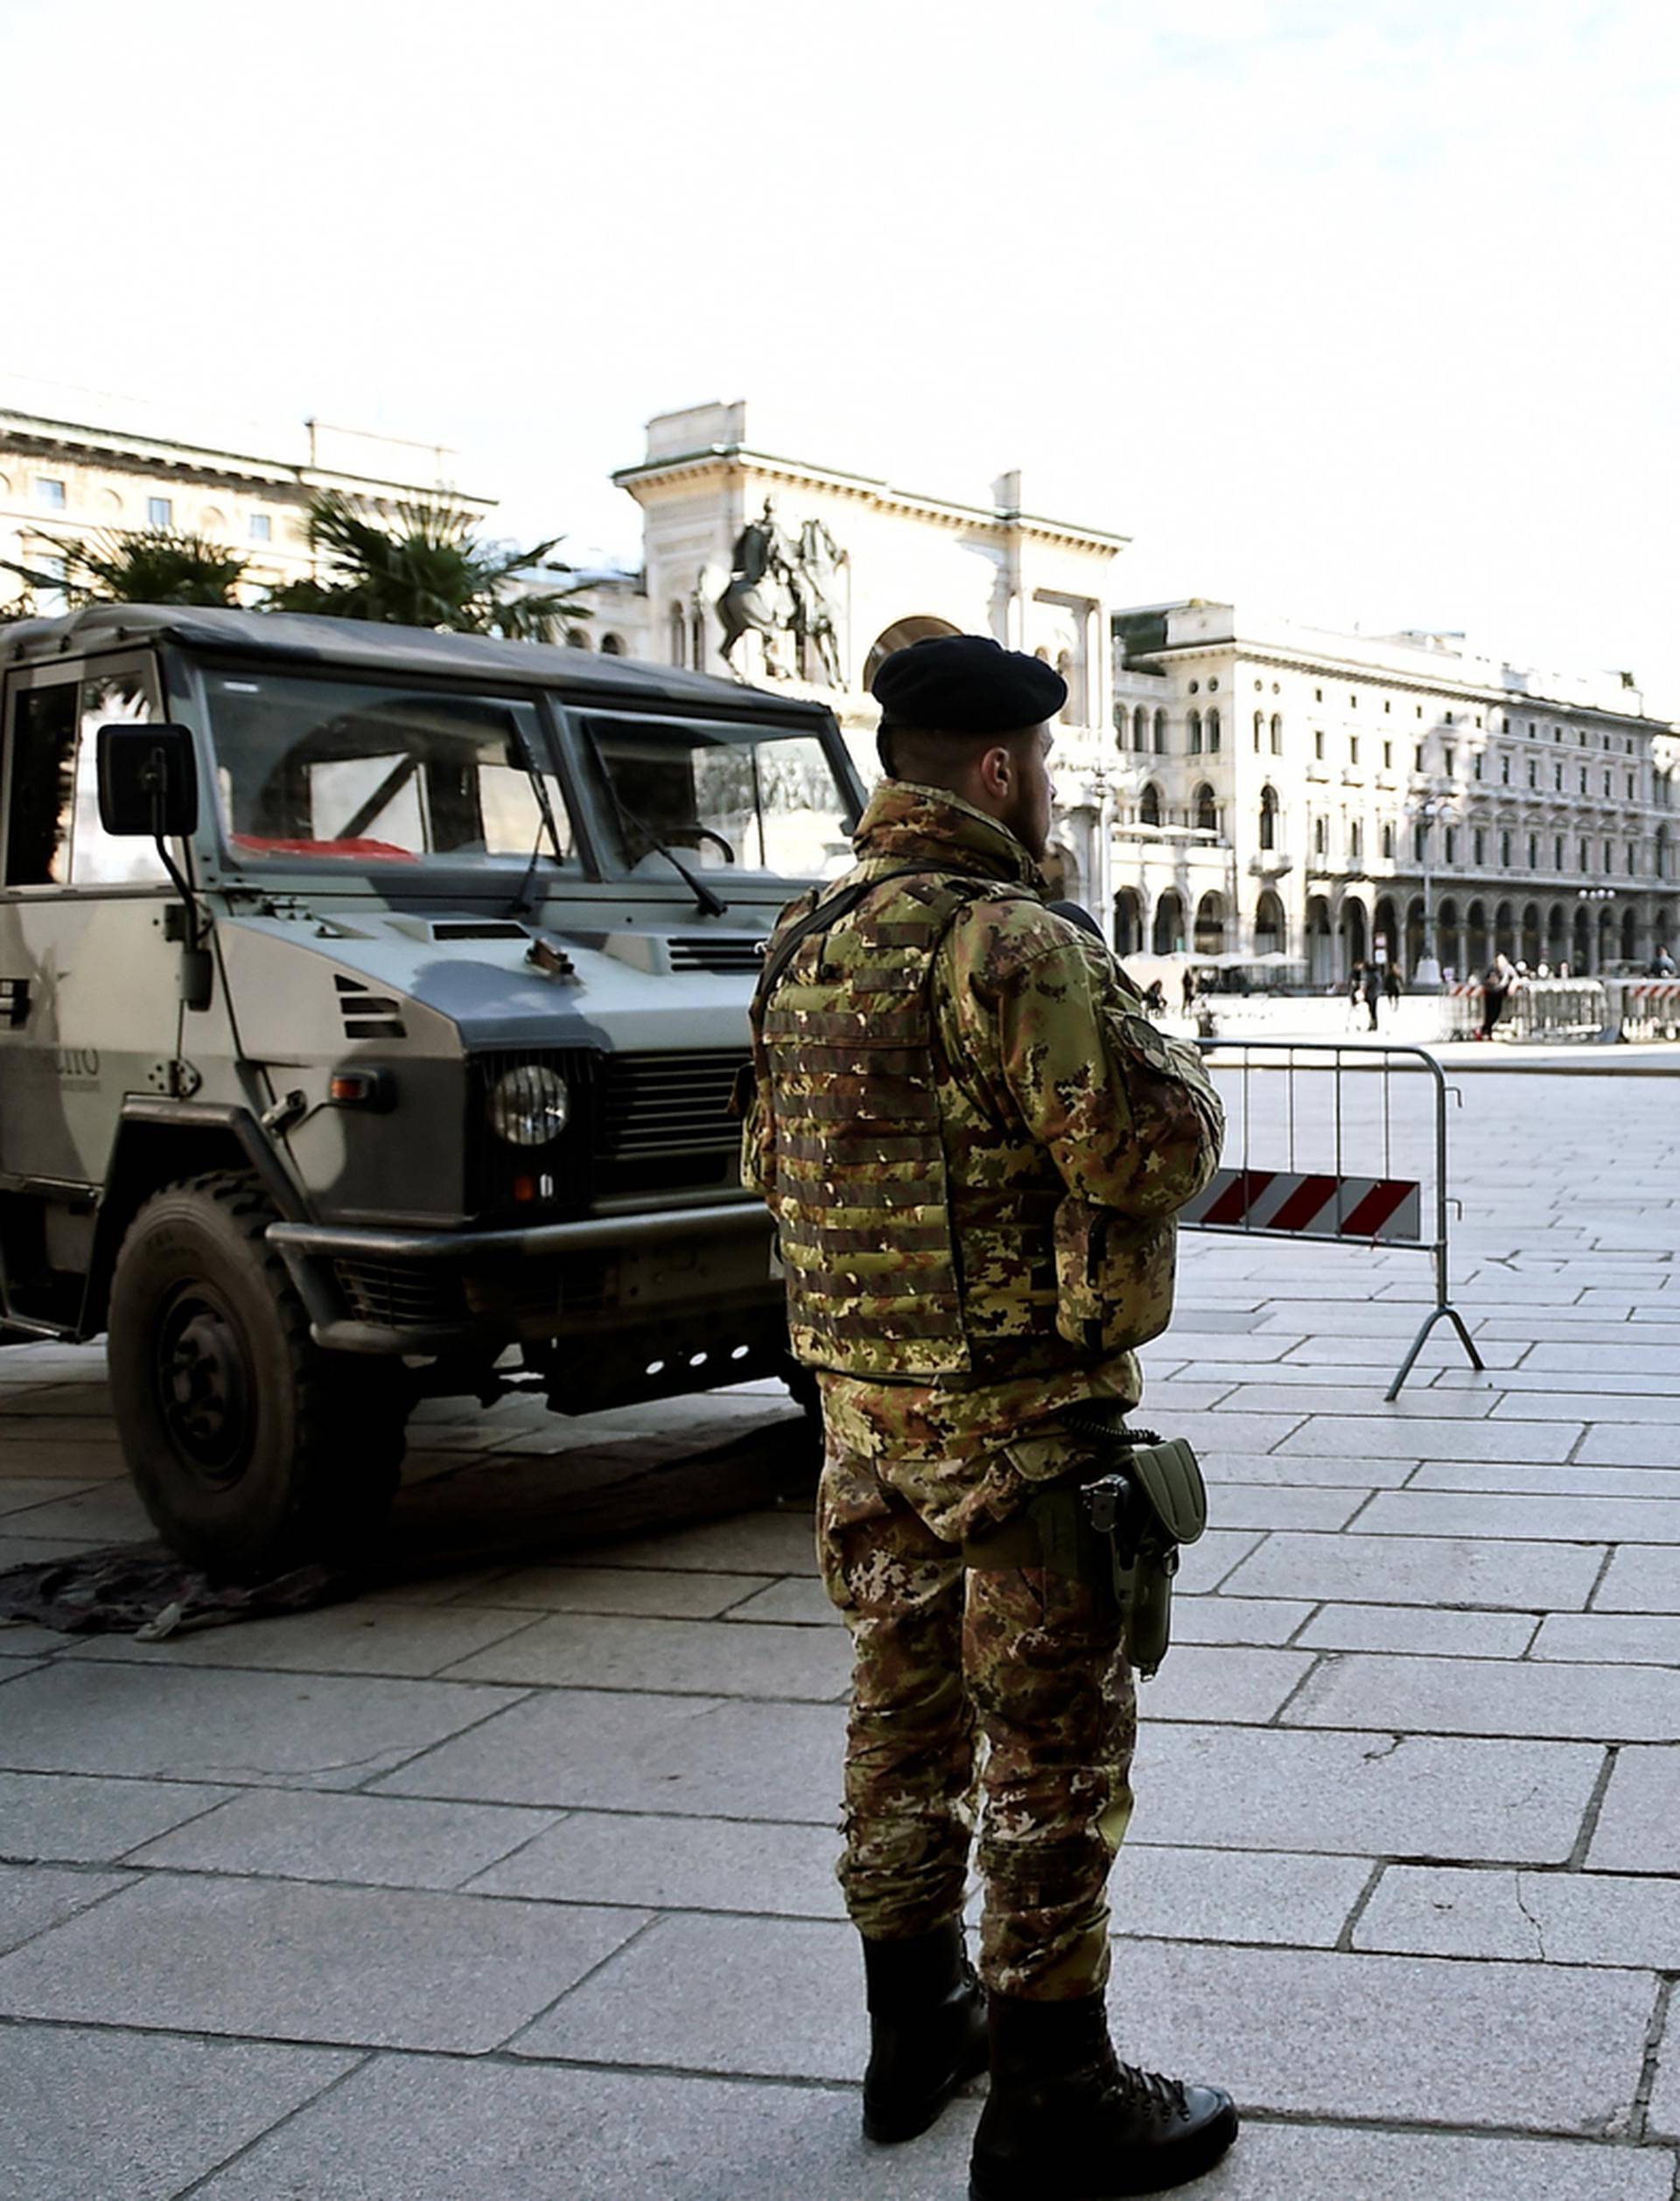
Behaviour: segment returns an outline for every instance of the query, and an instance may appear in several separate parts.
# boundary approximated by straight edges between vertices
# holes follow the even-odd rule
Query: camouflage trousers
[[[1043,1568],[966,1569],[961,1547],[939,1539],[867,1459],[830,1446],[818,1501],[818,1553],[827,1588],[850,1629],[855,1657],[845,1769],[844,1851],[837,1871],[852,1921],[866,1937],[890,1940],[925,1933],[962,1911],[977,1805],[983,1803],[977,1858],[984,1890],[980,1972],[992,1991],[1024,1999],[1068,2000],[1097,1991],[1109,1976],[1107,1879],[1131,1812],[1130,1777],[1136,1726],[1133,1679],[1118,1645],[1120,1618],[1111,1594]]]

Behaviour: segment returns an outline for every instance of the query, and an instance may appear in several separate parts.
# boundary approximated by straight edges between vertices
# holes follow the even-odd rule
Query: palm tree
[[[513,585],[521,571],[540,564],[563,538],[556,536],[526,550],[475,541],[472,514],[444,500],[416,500],[396,506],[392,526],[374,509],[340,492],[326,491],[311,500],[306,532],[311,549],[326,564],[324,576],[285,582],[270,592],[266,608],[536,641],[555,641],[564,626],[590,616],[573,589],[519,591]]]
[[[73,606],[99,601],[171,606],[233,606],[248,563],[242,556],[195,535],[159,529],[130,531],[105,529],[87,541],[67,540],[62,545],[63,575],[4,559],[0,565],[23,578],[27,594],[40,592],[59,595]]]

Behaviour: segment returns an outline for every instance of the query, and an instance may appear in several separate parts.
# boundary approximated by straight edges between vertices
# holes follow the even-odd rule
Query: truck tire
[[[389,1362],[326,1355],[311,1340],[307,1316],[282,1258],[265,1240],[276,1213],[255,1176],[233,1172],[206,1174],[159,1190],[136,1213],[118,1251],[109,1299],[108,1356],[113,1408],[133,1483],[159,1535],[175,1552],[217,1580],[261,1581],[310,1561],[344,1563],[363,1553],[383,1521],[398,1480],[409,1401],[404,1370]]]

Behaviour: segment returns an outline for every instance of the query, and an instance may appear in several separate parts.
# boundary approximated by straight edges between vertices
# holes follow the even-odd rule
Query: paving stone
[[[480,1610],[455,1604],[417,1610],[387,1605],[372,1607],[358,1602],[189,1633],[156,1644],[141,1644],[130,1637],[96,1637],[78,1641],[66,1654],[68,1658],[171,1667],[242,1668],[283,1673],[328,1673],[423,1677],[434,1674],[479,1651],[536,1624],[533,1615],[511,1609]]]
[[[1612,1465],[1680,1467],[1680,1416],[1662,1426],[1648,1426],[1605,1421],[1590,1428],[1575,1457],[1581,1461]]]
[[[197,1784],[0,1771],[0,1856],[12,1859],[95,1863],[114,1861],[144,1842],[210,1809],[235,1793],[233,1789]]]
[[[0,1864],[0,1953],[13,1948],[129,1884],[133,1875],[84,1872],[51,1865]]]
[[[1251,1484],[1232,1478],[1228,1469],[1222,1469],[1209,1488],[1209,1511],[1224,1527],[1267,1531],[1277,1529],[1335,1530],[1345,1525],[1373,1494],[1368,1487],[1293,1487],[1279,1484]]]
[[[1619,1753],[1586,1862],[1592,1870],[1680,1874],[1680,1745],[1662,1748],[1624,1748]]]
[[[567,1690],[552,1692],[514,1707],[369,1786],[378,1792],[618,1811],[653,1811],[832,1826],[838,1813],[845,1720],[841,1707]]]
[[[358,2045],[405,2046],[479,2053],[500,2044],[626,1939],[644,1921],[637,1911],[497,1901],[466,1896],[155,1875],[0,1961],[0,2010],[14,2015]]]
[[[112,1543],[150,1540],[157,1533],[129,1482],[100,1482],[77,1495],[60,1495],[53,1503],[38,1504],[26,1514],[7,1517],[8,1530],[24,1536],[66,1537],[99,1543]]]
[[[556,2201],[556,2166],[564,2166],[564,2192],[593,2201],[952,2201],[966,2189],[968,2152],[979,2100],[959,2100],[914,2148],[876,2148],[861,2140],[857,2089],[774,2085],[556,2067],[382,2056],[209,2182],[194,2201],[459,2201],[464,2195],[494,2201]],[[1600,2201],[1593,2190],[1571,2201]],[[1209,2184],[1211,2201],[1230,2201]]]
[[[1139,1732],[1133,1837],[1150,1843],[1528,1863],[1561,1863],[1572,1854],[1603,1762],[1603,1750],[1584,1745],[1320,1732],[1292,1728],[1250,1728],[1159,1723],[1145,1714]]]
[[[1534,1637],[1537,1623],[1533,1614],[1454,1610],[1421,1606],[1333,1604],[1324,1607],[1300,1634],[1298,1644],[1306,1648],[1505,1658],[1522,1658]]]
[[[1657,1969],[1672,1966],[1680,1941],[1680,1880],[1576,1873],[1450,1870],[1395,1866],[1387,1868],[1354,1933],[1358,1949],[1561,1964]]]
[[[16,1517],[24,1516],[21,1525],[26,1533],[29,1530],[28,1512],[47,1507],[50,1502],[61,1500],[67,1495],[81,1495],[73,1482],[67,1488],[65,1478],[9,1476],[0,1480],[0,1517],[10,1520],[14,1527],[21,1525]],[[84,1490],[98,1490],[96,1482],[85,1482]]]
[[[1222,2167],[1194,2190],[1199,2201],[1669,2201],[1675,2157],[1666,2150],[1586,2142],[1286,2125],[1264,2126],[1250,2122],[1238,2147]]]
[[[15,1658],[0,1656],[0,1686],[14,1681],[40,1668],[42,1662],[22,1657]]]
[[[52,1480],[61,1488],[111,1480],[127,1472],[116,1441],[86,1439],[75,1446],[40,1440],[32,1433],[18,1435],[19,1424],[10,1423],[4,1426],[4,1442],[0,1444],[0,1486],[14,1480]]]
[[[1361,1533],[1373,1534],[1486,1537],[1564,1542],[1680,1544],[1680,1500],[1533,1496],[1404,1490],[1378,1492],[1359,1523]],[[1674,1572],[1680,1576],[1680,1556],[1670,1556]]]
[[[1280,1645],[1287,1643],[1315,1609],[1308,1602],[1251,1599],[1214,1594],[1197,1595],[1174,1595],[1172,1619],[1172,1638],[1177,1644],[1223,1644]]]
[[[1225,1451],[1268,1453],[1279,1445],[1305,1418],[1306,1408],[1261,1414],[1228,1412],[1221,1408],[1208,1412],[1193,1412],[1176,1417],[1172,1434],[1188,1438],[1203,1461],[1216,1463]]]
[[[849,1926],[801,1921],[668,1915],[601,1968],[510,2043],[516,2055],[614,2064],[661,2065],[718,2073],[842,2080],[857,2078],[866,2057],[866,2028],[857,1938]]]
[[[1680,1667],[1680,1615],[1626,1615],[1596,1611],[1584,1615],[1551,1616],[1543,1623],[1531,1651],[1532,1658],[1580,1663],[1627,1663]]]
[[[1640,2076],[1656,1982],[1642,1973],[1136,1941],[1117,1945],[1110,1996],[1121,2051],[1168,2071],[1209,2072],[1251,2109],[1468,2127],[1490,2124],[1606,2136],[1627,2129]],[[1498,2085],[1489,2085],[1488,2043],[1498,2043]],[[1135,2030],[1125,2022],[1127,2011],[1147,2014]]]
[[[1565,1609],[1584,1608],[1603,1563],[1603,1550],[1592,1546],[1473,1538],[1372,1536],[1358,1531],[1334,1535],[1278,1532],[1223,1580],[1221,1588],[1233,1595],[1305,1597],[1345,1602],[1475,1609]]]
[[[1594,1612],[1618,1611],[1680,1613],[1680,1564],[1668,1549],[1636,1546],[1616,1551],[1591,1602]]]
[[[21,2201],[166,2201],[333,2084],[356,2060],[341,2052],[12,2024],[0,2029],[0,2192]]]
[[[1113,1928],[1116,1936],[1332,1947],[1371,1873],[1370,1861],[1362,1858],[1292,1853],[1165,1847],[1128,1841],[1123,1847],[1110,1888]]]
[[[851,1665],[850,1644],[842,1631],[798,1630],[732,1623],[560,1614],[539,1619],[508,1641],[455,1664],[449,1671],[452,1679],[645,1691],[680,1692],[773,1700],[835,1700],[849,1688]]]
[[[808,1514],[790,1512],[754,1512],[680,1531],[600,1547],[578,1556],[579,1564],[661,1567],[704,1572],[752,1573],[771,1575],[817,1573],[814,1529]]]
[[[494,1580],[479,1594],[477,1602],[487,1606],[523,1607],[543,1610],[709,1619],[740,1604],[774,1584],[766,1574],[690,1574],[650,1567],[557,1567],[522,1569]]]
[[[1417,1733],[1645,1741],[1663,1740],[1680,1731],[1680,1672],[1642,1669],[1635,1688],[1620,1667],[1433,1658],[1397,1658],[1356,1654],[1328,1654],[1289,1707],[1292,1723]]]
[[[16,1770],[123,1774],[148,1777],[347,1789],[516,1702],[518,1692],[437,1682],[270,1675],[60,1659],[12,1685],[0,1724],[0,1763]]]
[[[1680,2138],[1680,2029],[1674,2025],[1672,2004],[1649,2106],[1648,2129],[1654,2135]]]
[[[1608,1430],[1613,1436],[1627,1425],[1670,1424],[1676,1414],[1674,1392],[1663,1394],[1655,1384],[1649,1392],[1627,1393],[1591,1391],[1591,1402],[1594,1425],[1601,1434]],[[1536,1392],[1516,1388],[1503,1394],[1494,1412],[1499,1420],[1544,1419],[1556,1414],[1561,1403],[1559,1393]]]
[[[62,1633],[28,1623],[10,1622],[0,1616],[0,1653],[9,1658],[35,1658],[53,1655],[65,1649],[73,1638]]]
[[[1278,1485],[1307,1490],[1353,1490],[1362,1497],[1376,1487],[1399,1487],[1409,1481],[1419,1463],[1410,1460],[1382,1461],[1361,1458],[1352,1447],[1347,1452],[1320,1457],[1285,1454],[1221,1453],[1218,1472],[1222,1484]]]
[[[1332,1384],[1327,1370],[1321,1370],[1320,1385],[1308,1387],[1288,1382],[1275,1384],[1267,1376],[1232,1391],[1225,1404],[1233,1411],[1281,1413],[1294,1411],[1336,1419],[1405,1422],[1419,1419],[1480,1420],[1493,1410],[1497,1396],[1486,1383],[1481,1390],[1439,1393],[1431,1389],[1407,1390],[1395,1401],[1386,1399],[1387,1372],[1380,1382],[1371,1381],[1368,1370],[1358,1371],[1368,1378],[1363,1384]],[[1359,1448],[1360,1436],[1350,1430],[1345,1438],[1351,1448]]]
[[[1235,1310],[1196,1309],[1194,1320],[1181,1304],[1177,1320],[1154,1350],[1162,1357],[1177,1359],[1201,1372],[1202,1363],[1217,1363],[1222,1374],[1228,1364],[1247,1369],[1278,1361],[1291,1348],[1292,1339],[1285,1330],[1258,1331],[1261,1313],[1240,1314]],[[1152,1364],[1149,1349],[1143,1356],[1147,1381]],[[1231,1318],[1216,1323],[1208,1318],[1214,1312]]]
[[[142,1866],[282,1878],[439,1890],[455,1889],[554,1824],[554,1813],[513,1807],[324,1792],[246,1791],[202,1818],[133,1852],[131,1861]]]
[[[1285,1650],[1199,1645],[1181,1641],[1164,1663],[1156,1677],[1141,1685],[1140,1705],[1144,1716],[1158,1720],[1263,1723],[1274,1717],[1313,1665],[1312,1654]]]
[[[1527,1497],[1567,1497],[1680,1499],[1680,1471],[1652,1468],[1610,1468],[1600,1465],[1544,1465],[1533,1463],[1471,1463],[1422,1462],[1406,1480],[1409,1490],[1506,1493]]]
[[[830,1828],[655,1816],[576,1812],[471,1882],[471,1891],[556,1901],[642,1905],[651,1908],[838,1919],[845,1914],[835,1872],[841,1840]]]
[[[729,1623],[758,1622],[788,1625],[811,1625],[844,1626],[843,1619],[820,1580],[804,1577],[789,1577],[771,1584],[730,1610],[726,1616]]]
[[[1505,1424],[1492,1419],[1468,1420],[1416,1414],[1390,1420],[1362,1422],[1356,1438],[1358,1453],[1377,1456],[1473,1461],[1494,1459],[1559,1461],[1568,1457],[1581,1438],[1584,1426],[1580,1421],[1539,1420]],[[1337,1452],[1351,1441],[1338,1416],[1311,1419],[1279,1445],[1284,1452],[1322,1454]]]
[[[32,1538],[6,1535],[0,1537],[0,1575],[13,1568],[37,1566],[97,1548],[96,1541],[60,1536]]]
[[[1214,1528],[1208,1530],[1195,1544],[1182,1548],[1180,1571],[1177,1580],[1177,1589],[1192,1594],[1213,1590],[1221,1587],[1239,1562],[1258,1548],[1264,1540],[1262,1532]]]

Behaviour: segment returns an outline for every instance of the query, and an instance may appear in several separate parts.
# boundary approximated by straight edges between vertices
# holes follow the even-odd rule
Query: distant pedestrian
[[[1505,1006],[1510,990],[1516,982],[1518,973],[1502,950],[1488,967],[1484,978],[1484,1010],[1482,1024],[1478,1037],[1489,1041]]]
[[[1397,964],[1391,961],[1387,966],[1384,979],[1384,992],[1391,1011],[1397,1009],[1404,990],[1404,983],[1402,974]]]
[[[1363,998],[1368,1018],[1368,1028],[1372,1031],[1378,1029],[1378,1004],[1383,990],[1382,967],[1374,962],[1365,967]]]
[[[1144,994],[1144,1006],[1151,1015],[1158,1015],[1165,1013],[1167,1006],[1166,998],[1161,980],[1158,978],[1151,981]]]
[[[1187,1016],[1194,1013],[1198,991],[1197,974],[1193,967],[1186,966],[1181,978],[1181,992],[1183,1012]]]
[[[1676,964],[1666,944],[1659,944],[1650,967],[1649,976],[1658,978],[1673,978],[1676,974]]]
[[[1366,966],[1362,959],[1354,963],[1349,973],[1347,984],[1348,1022],[1350,1027],[1357,1025],[1360,1005],[1362,1000],[1365,983]]]

